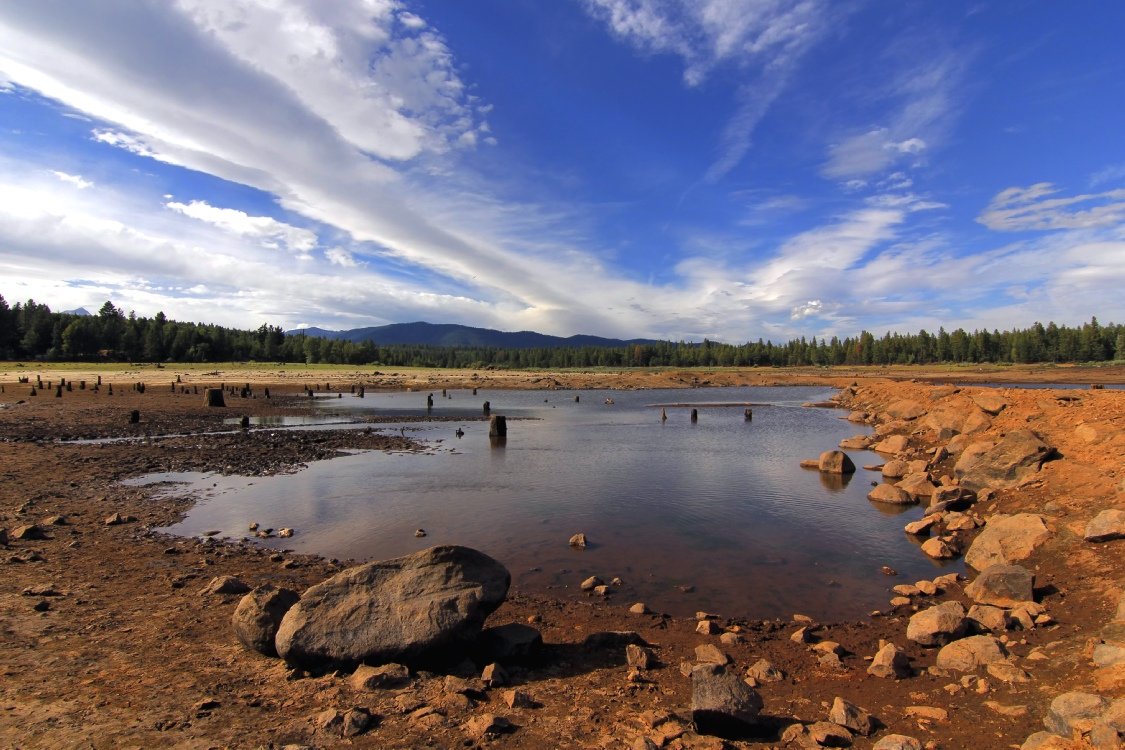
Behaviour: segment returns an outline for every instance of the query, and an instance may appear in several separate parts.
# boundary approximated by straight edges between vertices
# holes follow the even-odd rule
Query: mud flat
[[[1028,390],[943,384],[954,381],[1010,382],[1022,376],[1013,367],[993,372],[814,370],[749,370],[555,373],[261,369],[211,367],[192,369],[169,365],[163,369],[0,368],[0,525],[7,539],[0,552],[0,745],[16,747],[467,747],[812,747],[817,740],[860,747],[1104,747],[1121,727],[1124,542],[1115,536],[1113,511],[1125,511],[1125,394],[1111,390]],[[887,584],[887,605],[856,622],[810,623],[801,615],[767,622],[739,612],[702,613],[699,619],[630,612],[636,603],[592,592],[551,599],[511,592],[486,625],[525,624],[539,630],[545,643],[536,653],[505,662],[506,678],[486,686],[476,665],[412,666],[406,678],[387,687],[356,686],[349,671],[296,667],[243,648],[229,624],[242,594],[202,593],[217,576],[305,591],[351,564],[238,543],[169,537],[149,531],[178,519],[191,499],[158,499],[153,489],[122,484],[121,480],[159,471],[211,471],[252,475],[291,471],[349,449],[417,450],[397,427],[372,423],[369,430],[231,430],[230,416],[270,417],[311,413],[308,396],[329,398],[361,381],[367,388],[639,388],[798,383],[834,385],[851,419],[869,424],[908,472],[897,478],[862,469],[856,479],[902,485],[925,506],[939,489],[962,505],[938,507],[924,537],[979,562],[1020,568],[1033,576],[1030,600],[1010,593],[1026,578],[1009,578],[1008,599],[969,581],[910,581],[872,569]],[[740,679],[749,675],[763,706],[753,721],[724,738],[692,728],[693,691],[714,668],[689,668],[717,660]],[[1032,383],[1121,383],[1121,369],[1042,368],[1021,373]],[[221,383],[234,388],[224,409],[207,408],[196,389]],[[935,613],[911,620],[937,605],[969,615],[941,630]],[[62,439],[138,437],[130,442],[66,443]],[[639,639],[650,645],[643,658],[625,642]],[[868,725],[847,703],[865,709],[876,721]],[[74,385],[55,397],[60,376]]]

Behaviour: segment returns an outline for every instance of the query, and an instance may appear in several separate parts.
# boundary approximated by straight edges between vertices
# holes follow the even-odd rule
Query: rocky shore
[[[236,612],[280,589],[300,595],[349,570],[351,564],[267,549],[249,540],[237,543],[167,537],[151,530],[176,520],[187,500],[157,499],[152,488],[124,485],[120,480],[154,471],[202,470],[244,474],[282,473],[346,449],[418,450],[398,429],[374,423],[369,430],[285,432],[232,428],[223,417],[300,413],[311,389],[322,397],[345,389],[356,373],[332,374],[337,383],[264,376],[241,383],[221,416],[192,391],[215,377],[208,372],[137,392],[135,383],[167,375],[148,372],[117,376],[115,396],[74,387],[55,397],[59,376],[78,382],[79,373],[13,371],[0,377],[0,571],[0,745],[14,747],[472,747],[737,748],[850,746],[860,748],[1118,748],[1125,719],[1125,539],[1125,393],[1111,390],[1019,390],[936,383],[888,379],[876,373],[725,370],[714,372],[433,374],[364,374],[369,388],[514,387],[678,387],[792,382],[834,385],[846,418],[875,428],[840,450],[871,447],[886,459],[876,467],[850,467],[860,480],[874,482],[871,501],[919,504],[927,510],[903,532],[919,542],[919,555],[965,556],[971,574],[908,582],[886,569],[887,606],[856,622],[816,623],[798,611],[787,620],[755,620],[750,613],[700,613],[694,618],[671,618],[637,603],[601,598],[594,590],[566,599],[544,599],[509,590],[464,633],[431,655],[415,648],[357,669],[350,659],[278,658],[239,639]],[[59,442],[60,438],[125,438],[122,442]],[[1098,381],[1125,380],[1122,371],[1101,370]],[[54,386],[28,396],[37,377]],[[836,458],[816,469],[847,470]],[[297,598],[275,605],[284,614]],[[297,641],[287,632],[283,653]]]

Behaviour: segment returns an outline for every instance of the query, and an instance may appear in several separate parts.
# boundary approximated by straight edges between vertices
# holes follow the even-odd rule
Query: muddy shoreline
[[[944,400],[981,390],[967,385],[960,394],[930,383],[999,381],[1125,383],[1125,368],[998,368],[969,372],[896,370],[743,370],[537,373],[349,370],[307,372],[170,367],[120,370],[8,368],[0,374],[0,526],[9,532],[34,523],[44,538],[10,541],[0,552],[0,671],[0,745],[16,747],[265,747],[282,745],[388,747],[500,745],[515,747],[634,747],[641,737],[668,747],[721,747],[722,740],[690,732],[691,683],[678,669],[702,643],[717,645],[741,671],[763,657],[787,676],[759,686],[769,718],[760,737],[724,741],[731,747],[779,747],[784,725],[822,720],[835,695],[867,708],[887,727],[870,737],[856,736],[853,747],[867,747],[894,731],[940,748],[1017,746],[1038,729],[1053,697],[1073,688],[1121,697],[1121,669],[1098,672],[1090,665],[1091,644],[1114,615],[1123,577],[1122,542],[1087,543],[1080,531],[1097,509],[1122,508],[1125,395],[1117,391],[1000,390],[1008,406],[991,420],[984,437],[1027,426],[1060,453],[1023,486],[999,491],[979,514],[1034,512],[1046,517],[1053,536],[1031,558],[1051,625],[1008,633],[1011,651],[1032,681],[1010,685],[981,673],[961,687],[962,675],[933,674],[934,652],[903,638],[909,616],[932,602],[923,598],[857,621],[824,625],[816,638],[841,644],[840,664],[824,664],[810,645],[790,640],[801,622],[744,620],[735,613],[717,613],[715,635],[700,635],[695,619],[630,614],[624,601],[511,596],[488,624],[535,621],[549,647],[541,660],[514,668],[512,681],[540,705],[510,709],[496,691],[469,698],[445,689],[444,675],[419,675],[407,690],[360,693],[350,688],[346,674],[309,675],[241,648],[228,624],[238,598],[198,594],[214,575],[303,589],[341,568],[335,562],[252,545],[167,537],[148,530],[175,522],[189,500],[153,500],[151,489],[121,485],[120,480],[154,472],[193,470],[252,475],[288,472],[349,449],[418,450],[398,429],[372,423],[371,429],[232,432],[224,417],[309,414],[307,388],[324,398],[362,381],[368,389],[432,391],[444,388],[650,388],[772,384],[826,385],[846,389],[840,405],[869,412],[876,426],[889,424],[885,408],[905,398],[932,410]],[[663,666],[631,677],[622,650],[581,648],[590,632],[634,630],[652,645]],[[318,713],[362,705],[379,718],[378,727],[346,739],[317,726]],[[899,680],[871,678],[865,668],[884,638],[905,649],[915,675]],[[228,395],[226,410],[207,409],[195,389],[226,383],[251,386],[252,396]],[[516,730],[493,738],[476,737],[465,725],[483,713],[507,716]],[[917,423],[888,428],[908,438],[907,454],[920,456],[938,445]],[[38,379],[56,387],[60,377],[75,384],[56,399],[54,388],[28,392]],[[128,443],[65,444],[62,439],[137,437]],[[932,599],[969,601],[959,585]],[[920,717],[911,707],[926,706],[945,711]],[[914,583],[887,576],[889,602],[893,585]],[[112,514],[137,520],[106,526]],[[99,373],[106,387],[91,392]],[[144,440],[172,432],[183,437]]]

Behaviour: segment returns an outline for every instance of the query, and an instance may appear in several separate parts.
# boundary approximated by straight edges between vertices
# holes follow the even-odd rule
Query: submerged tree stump
[[[507,433],[506,424],[506,417],[501,415],[495,415],[490,418],[489,427],[489,437],[506,437]]]
[[[132,410],[130,414],[130,423],[135,424],[139,423],[140,419],[140,414],[139,410]]]
[[[491,410],[490,407],[490,402],[486,400],[483,404],[483,411],[485,415],[489,414]]]
[[[744,411],[744,421],[752,421],[752,415],[753,417],[752,409],[746,408]]]
[[[205,404],[209,407],[225,407],[225,401],[223,391],[221,388],[208,388],[205,392]]]
[[[667,421],[668,417],[665,408],[661,408],[661,420],[662,422]]]
[[[698,422],[698,409],[694,408],[691,410],[690,421],[694,423]]]
[[[250,419],[248,415],[243,415],[240,422],[240,425],[243,430],[247,430],[250,425]]]

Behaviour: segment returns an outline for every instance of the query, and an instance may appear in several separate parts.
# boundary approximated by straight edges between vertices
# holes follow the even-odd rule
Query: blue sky
[[[333,329],[419,320],[551,333],[730,341],[961,327],[1023,327],[1034,321],[1125,320],[1125,53],[1120,44],[1125,4],[864,2],[817,0],[355,0],[326,3],[315,0],[7,0],[0,4],[0,292],[12,303],[32,297],[60,309],[112,301],[127,310],[243,327],[316,325]]]

